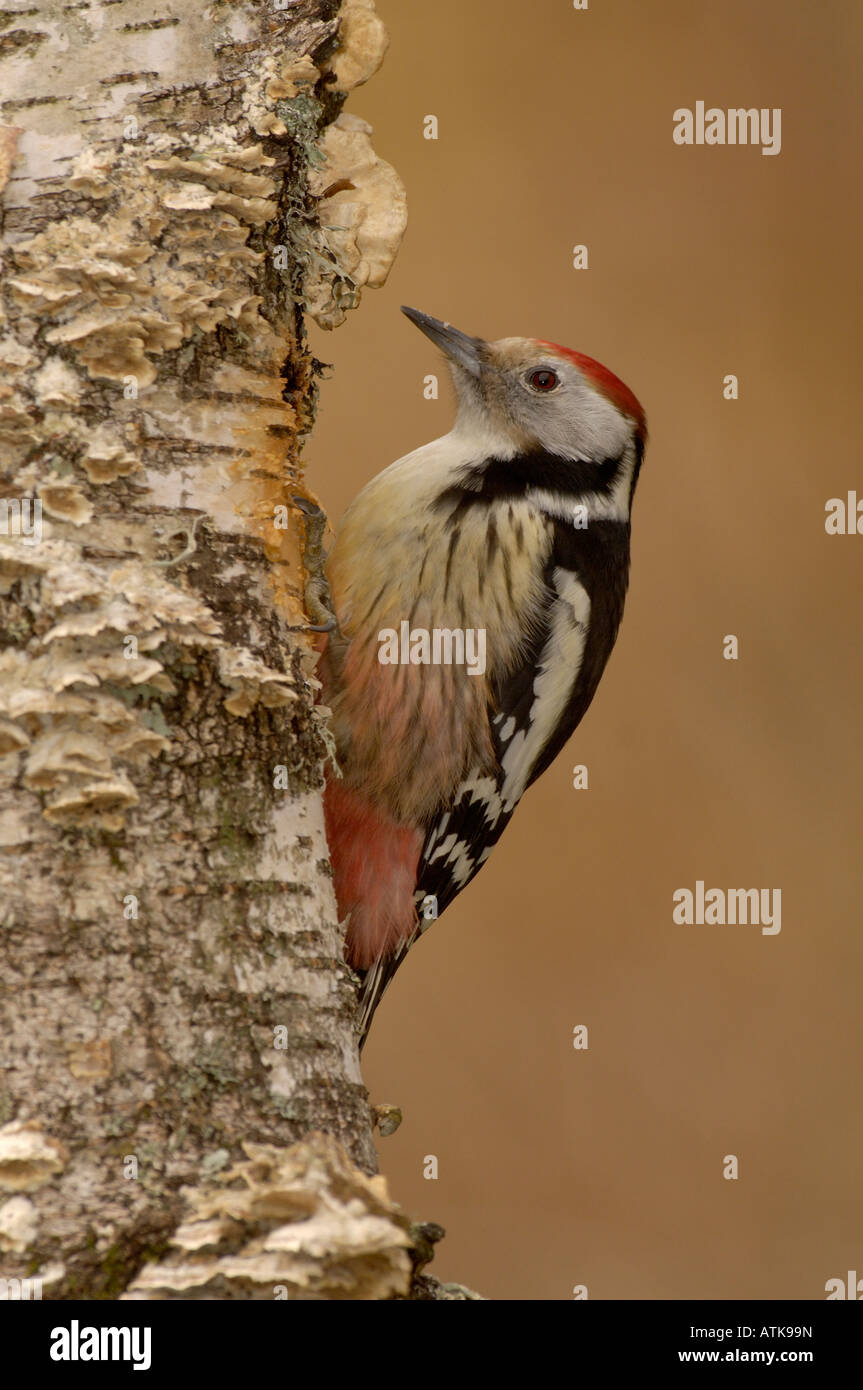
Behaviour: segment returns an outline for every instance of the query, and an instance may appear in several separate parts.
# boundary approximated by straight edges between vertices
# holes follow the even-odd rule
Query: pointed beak
[[[475,377],[479,377],[482,365],[480,350],[483,345],[482,340],[470,337],[446,322],[440,321],[411,307],[401,306],[403,313],[453,361],[462,367]]]

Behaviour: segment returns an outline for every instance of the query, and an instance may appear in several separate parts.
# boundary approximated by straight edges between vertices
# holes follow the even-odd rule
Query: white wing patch
[[[453,886],[459,891],[470,881],[479,866],[491,852],[491,844],[478,856],[475,848],[453,832],[446,833],[451,816],[447,811],[434,829],[424,849],[423,858],[427,866],[437,865],[445,868]],[[496,782],[491,776],[471,776],[460,783],[453,796],[453,804],[457,806],[464,798],[468,798],[472,807],[481,807],[483,819],[491,830],[495,827],[503,815],[503,804]],[[420,921],[420,930],[424,931],[432,922]],[[416,897],[419,903],[423,898],[424,890],[418,889]]]
[[[587,638],[591,607],[588,592],[572,571],[557,566],[550,577],[556,596],[549,609],[548,632],[534,675],[528,728],[517,729],[515,717],[499,712],[492,721],[497,726],[501,768],[500,779],[482,773],[467,777],[453,793],[452,810],[445,812],[430,833],[422,854],[425,870],[421,870],[416,897],[418,905],[427,891],[424,881],[445,874],[447,901],[461,891],[485,862],[526,787],[537,762],[556,729],[573,693],[583,658]],[[432,922],[420,919],[419,930],[424,931]]]
[[[587,637],[591,606],[588,592],[572,572],[558,567],[553,571],[552,580],[558,596],[550,615],[549,634],[541,655],[533,685],[534,696],[527,729],[522,729],[511,738],[501,758],[504,779],[500,798],[504,812],[511,812],[523,794],[533,769],[545,746],[553,734],[570,699],[582,661]]]

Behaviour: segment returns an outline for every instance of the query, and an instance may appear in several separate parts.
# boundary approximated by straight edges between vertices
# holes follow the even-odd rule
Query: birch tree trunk
[[[376,70],[386,41],[370,0],[245,0],[201,6],[193,0],[96,0],[84,9],[55,0],[15,0],[0,21],[2,272],[0,371],[0,1277],[40,1280],[44,1297],[383,1297],[407,1293],[412,1239],[375,1172],[371,1119],[353,1037],[353,988],[342,955],[319,797],[326,746],[309,637],[288,630],[303,622],[302,514],[295,505],[299,446],[314,420],[316,365],[304,341],[303,312],[332,328],[368,285],[382,284],[405,224],[405,197],[395,173],[375,157],[364,122],[340,113],[346,92]]]

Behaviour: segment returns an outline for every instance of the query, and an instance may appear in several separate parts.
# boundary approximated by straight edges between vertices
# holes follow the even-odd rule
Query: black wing
[[[450,807],[440,813],[428,828],[419,863],[415,899],[418,916],[416,928],[392,956],[380,959],[365,973],[360,997],[362,1040],[388,983],[414,943],[481,869],[510,820],[521,795],[553,761],[587,711],[613,646],[622,614],[628,571],[629,525],[599,521],[574,536],[571,526],[558,522],[546,574],[547,600],[521,665],[492,688],[488,714],[497,766],[464,779]]]

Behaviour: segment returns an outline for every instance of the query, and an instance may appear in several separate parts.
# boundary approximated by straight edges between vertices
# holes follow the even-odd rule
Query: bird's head
[[[459,428],[487,439],[487,448],[500,456],[526,455],[538,451],[562,458],[597,464],[631,455],[641,457],[646,439],[646,422],[643,409],[630,389],[608,369],[590,357],[544,340],[516,337],[489,342],[468,335],[413,308],[403,307],[404,314],[447,355],[459,399]]]

